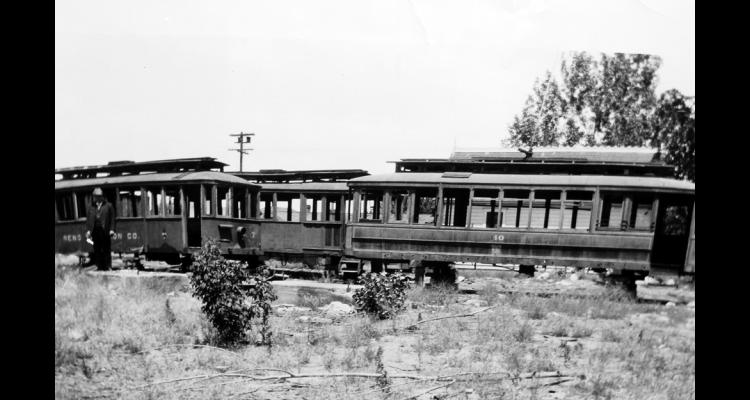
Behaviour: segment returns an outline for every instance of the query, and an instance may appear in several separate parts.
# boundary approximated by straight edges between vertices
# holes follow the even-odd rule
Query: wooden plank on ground
[[[683,303],[688,303],[695,300],[695,294],[694,290],[685,289],[672,286],[644,285],[637,285],[636,290],[638,299],[665,302],[673,302],[678,304]]]

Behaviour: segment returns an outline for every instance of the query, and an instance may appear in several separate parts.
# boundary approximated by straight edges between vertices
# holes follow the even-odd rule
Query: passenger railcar
[[[608,163],[569,155],[543,159],[516,157],[509,159],[485,154],[461,159],[435,160],[404,160],[397,162],[396,173],[367,176],[350,180],[349,185],[353,192],[354,213],[346,231],[346,255],[361,258],[398,261],[417,260],[440,266],[452,262],[507,263],[525,266],[552,265],[599,268],[644,273],[658,271],[694,274],[694,222],[695,184],[670,178],[671,167],[651,159],[653,152],[644,160],[623,159]],[[562,174],[565,163],[574,174]]]
[[[257,172],[231,172],[236,175],[260,185],[258,204],[260,205],[258,218],[262,225],[263,233],[261,240],[264,260],[277,260],[285,265],[289,262],[299,262],[309,266],[325,266],[329,270],[336,269],[344,251],[344,236],[345,228],[351,208],[351,197],[346,181],[351,178],[367,175],[367,170],[326,170],[304,171],[262,170]],[[288,271],[284,268],[274,268],[283,271]]]
[[[212,158],[198,158],[144,162],[116,162],[100,166],[65,168],[54,171],[61,179],[55,180],[55,244],[57,252],[82,255],[94,250],[86,240],[85,214],[94,188],[101,187],[105,195],[116,211],[116,236],[112,241],[112,252],[142,254],[151,260],[162,260],[170,263],[189,262],[189,255],[199,250],[206,238],[216,239],[224,255],[252,260],[260,254],[261,244],[260,224],[254,217],[257,212],[257,202],[260,186],[222,171],[225,165]]]
[[[528,272],[530,265],[551,265],[597,268],[642,273],[695,273],[695,184],[671,178],[672,167],[661,162],[653,151],[612,150],[604,151],[557,151],[520,154],[504,152],[456,153],[449,159],[408,159],[397,162],[395,173],[371,175],[362,170],[223,172],[224,164],[210,158],[167,160],[140,163],[114,162],[104,166],[67,168],[54,171],[62,178],[55,181],[56,251],[82,254],[93,250],[85,241],[85,211],[92,189],[101,186],[117,212],[117,236],[112,246],[114,252],[146,254],[148,258],[187,263],[206,238],[218,238],[223,254],[259,262],[266,260],[295,261],[341,269],[342,263],[357,261],[356,273],[366,260],[376,272],[388,264],[431,266],[439,274],[455,262],[518,264]]]

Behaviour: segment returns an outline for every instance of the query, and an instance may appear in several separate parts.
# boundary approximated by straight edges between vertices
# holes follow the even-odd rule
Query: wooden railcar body
[[[94,188],[101,187],[116,213],[116,236],[112,241],[112,252],[145,254],[148,258],[176,261],[182,256],[197,252],[206,238],[215,238],[224,255],[251,257],[261,254],[261,233],[259,221],[248,218],[256,212],[254,202],[260,187],[234,176],[220,171],[201,171],[162,172],[98,177],[83,177],[55,181],[56,220],[55,227],[55,247],[57,252],[81,254],[92,252],[93,248],[86,240],[86,228],[85,211],[90,202],[90,195]],[[221,205],[216,193],[223,189],[226,197]]]
[[[259,218],[263,231],[261,245],[265,259],[292,260],[303,260],[309,265],[336,263],[344,251],[344,235],[348,212],[351,207],[351,197],[346,182],[349,178],[367,175],[365,170],[325,170],[303,171],[264,170],[257,172],[232,172],[237,176],[253,181],[261,187],[258,199],[259,209]]]
[[[268,196],[271,200],[271,215],[261,219],[264,233],[261,243],[265,255],[301,255],[306,254],[324,256],[340,256],[343,251],[346,205],[348,200],[348,188],[345,182],[306,182],[302,183],[261,183],[261,196]],[[291,199],[303,204],[310,200],[315,204],[315,215],[307,206],[293,208]],[[298,214],[295,219],[290,214]],[[286,201],[279,201],[282,196]]]
[[[354,213],[346,231],[346,255],[361,258],[388,260],[416,260],[450,262],[454,261],[610,268],[617,270],[644,271],[663,269],[694,272],[694,184],[662,177],[585,175],[555,175],[400,172],[352,179],[348,183],[353,192]],[[570,227],[570,203],[581,204],[588,202],[578,200],[566,201],[566,195],[589,193],[591,199],[585,226]],[[689,222],[690,236],[686,235],[684,227],[677,235],[661,235],[665,228],[664,214],[667,209],[683,212],[678,217]],[[432,223],[424,223],[414,214],[421,205],[417,201],[419,192],[432,192],[435,203]],[[491,194],[493,208],[480,217],[482,224],[473,226],[478,216],[476,210],[476,193]],[[604,200],[613,196],[620,198],[618,219],[602,226],[604,208],[609,206],[608,219],[614,206]],[[507,195],[513,192],[529,193],[526,198],[508,200]],[[367,194],[377,204],[370,209],[369,200],[363,208],[362,203]],[[400,221],[393,221],[396,206],[403,215]],[[377,220],[361,218],[368,213],[378,212]],[[397,192],[402,204],[393,201],[393,193]],[[535,199],[534,194],[545,194],[546,199]],[[550,213],[550,204],[554,204],[557,209]],[[551,193],[559,197],[550,201]],[[550,222],[550,214],[558,215]],[[506,218],[516,216],[515,222]]]

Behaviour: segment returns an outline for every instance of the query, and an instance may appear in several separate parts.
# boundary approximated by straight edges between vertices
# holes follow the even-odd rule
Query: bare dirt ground
[[[620,289],[555,276],[548,279],[519,278],[513,274],[502,278],[467,274],[461,285],[469,285],[477,294],[462,294],[443,288],[410,290],[406,309],[395,320],[374,320],[359,314],[333,316],[324,314],[309,293],[296,304],[308,307],[280,307],[272,318],[274,345],[269,348],[249,344],[232,350],[212,347],[213,330],[200,311],[200,304],[187,292],[150,284],[121,286],[71,269],[55,267],[55,377],[57,398],[194,399],[217,398],[246,399],[559,399],[563,398],[620,399],[691,399],[695,397],[695,308],[637,303]],[[591,297],[569,296],[561,293],[546,297],[521,293],[524,287],[581,287],[594,284]]]

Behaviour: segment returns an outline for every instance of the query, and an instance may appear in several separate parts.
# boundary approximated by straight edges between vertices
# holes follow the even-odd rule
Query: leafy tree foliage
[[[661,94],[655,113],[657,131],[656,135],[660,147],[666,151],[665,162],[676,166],[675,176],[679,178],[687,178],[695,183],[695,118],[694,101],[684,96],[678,91],[673,89]]]
[[[563,60],[561,67],[561,78],[559,84],[549,71],[542,80],[537,80],[520,114],[516,116],[510,127],[508,144],[518,146],[573,146],[577,145],[632,146],[655,146],[664,152],[666,161],[677,165],[676,176],[694,180],[694,102],[673,89],[657,97],[655,90],[661,60],[657,56],[638,54],[601,54],[598,59],[588,53],[581,52],[571,54]]]
[[[524,108],[520,117],[516,117],[510,130],[512,141],[526,144],[530,146],[546,146],[557,145],[559,140],[558,127],[560,121],[563,117],[563,100],[557,82],[548,71],[542,81],[536,80],[532,95],[527,98]]]
[[[224,259],[221,255],[220,250],[214,241],[208,239],[193,264],[193,273],[190,279],[194,291],[194,295],[202,301],[202,309],[218,332],[221,344],[235,344],[246,339],[247,331],[251,329],[253,320],[259,318],[261,323],[262,344],[270,344],[270,335],[268,324],[268,317],[271,311],[271,302],[276,299],[273,289],[263,273],[254,275],[249,272],[246,264]]]
[[[374,273],[364,274],[360,280],[363,287],[354,292],[353,299],[358,308],[369,314],[377,315],[381,319],[387,319],[392,317],[403,308],[406,297],[405,291],[409,286],[408,278],[403,274],[399,273],[389,274],[383,273]]]

